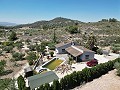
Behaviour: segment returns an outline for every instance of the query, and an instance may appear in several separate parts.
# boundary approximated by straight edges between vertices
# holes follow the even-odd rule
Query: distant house
[[[77,46],[73,45],[65,49],[70,56],[75,60],[78,62],[83,61],[93,60],[94,58],[94,51],[92,51],[88,49],[81,46]]]
[[[47,72],[40,74],[35,75],[27,78],[28,80],[28,85],[29,85],[31,90],[32,90],[39,87],[41,85],[47,83],[49,83],[55,80],[59,79],[57,75],[52,71],[48,71],[50,72]]]
[[[71,47],[69,46],[76,44],[73,42],[66,42],[68,43],[63,42],[61,43],[60,43],[54,46],[57,48],[55,50],[57,54],[62,54],[66,53],[65,49],[69,47]]]

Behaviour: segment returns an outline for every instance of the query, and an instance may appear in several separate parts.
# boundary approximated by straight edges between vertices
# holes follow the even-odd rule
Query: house
[[[28,85],[29,85],[31,90],[32,90],[39,87],[39,86],[43,84],[53,82],[51,81],[58,80],[59,79],[57,75],[52,71],[48,71],[50,72],[47,72],[35,75],[27,78],[28,80]]]
[[[83,61],[93,60],[94,58],[94,54],[95,52],[81,46],[73,45],[71,45],[71,46],[65,49],[68,54],[75,60],[78,62]]]
[[[63,42],[61,43],[60,43],[54,46],[57,48],[55,50],[57,54],[63,54],[67,52],[64,50],[72,45],[77,44],[74,42],[65,42],[67,43]]]

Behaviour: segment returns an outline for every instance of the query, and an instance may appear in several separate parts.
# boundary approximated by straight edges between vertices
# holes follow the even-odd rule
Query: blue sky
[[[100,20],[104,18],[115,18],[119,20],[120,20],[120,0],[0,0],[0,22],[6,22],[23,23],[29,23],[41,20],[50,20],[56,17],[63,17],[78,20],[85,22],[92,22]]]

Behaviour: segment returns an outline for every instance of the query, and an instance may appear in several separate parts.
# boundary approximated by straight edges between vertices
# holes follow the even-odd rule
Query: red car
[[[95,59],[93,60],[91,60],[87,62],[87,66],[92,67],[92,66],[96,66],[98,63],[99,62]]]

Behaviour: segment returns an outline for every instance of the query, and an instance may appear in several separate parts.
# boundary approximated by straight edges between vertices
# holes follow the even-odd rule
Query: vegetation
[[[112,48],[112,52],[115,53],[119,53],[120,49],[120,44],[113,44],[111,48]]]
[[[6,51],[6,53],[10,53],[13,49],[13,46],[5,46],[3,49],[3,51]]]
[[[37,57],[36,53],[32,52],[28,52],[28,56],[26,58],[28,61],[31,66],[33,63],[37,58]]]
[[[15,52],[12,54],[13,59],[16,61],[23,60],[23,58],[25,55],[26,54]]]
[[[114,66],[116,70],[117,68],[117,75],[120,76],[120,62],[115,62]]]
[[[97,42],[96,37],[92,34],[94,33],[91,33],[88,38],[86,45],[87,48],[91,50],[93,50],[95,47]]]
[[[55,52],[50,52],[51,57],[53,57],[54,53]]]
[[[0,63],[0,75],[4,73],[5,68],[6,64],[6,61],[5,60],[1,60]]]
[[[98,54],[102,55],[103,54],[103,50],[102,49],[98,49],[97,51],[97,55]]]
[[[0,79],[0,89],[3,90],[16,90],[15,85],[15,80],[13,79],[14,80],[7,78],[5,79]]]
[[[78,33],[79,32],[77,27],[75,26],[69,26],[69,27],[65,29],[71,34]]]
[[[23,77],[22,76],[21,74],[17,79],[17,82],[19,90],[25,90],[26,88],[25,82]]]
[[[16,46],[18,49],[19,51],[23,46],[23,45],[22,41],[18,41],[13,45]]]
[[[55,30],[54,28],[53,40],[54,43],[56,43],[56,39],[57,39],[55,31]]]
[[[12,41],[13,41],[17,39],[16,33],[13,31],[12,31],[9,37],[9,40]]]

